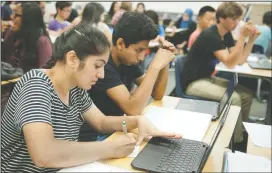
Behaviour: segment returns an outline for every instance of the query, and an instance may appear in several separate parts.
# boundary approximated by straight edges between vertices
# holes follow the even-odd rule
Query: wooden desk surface
[[[238,72],[239,74],[243,74],[252,76],[265,77],[270,77],[271,79],[272,75],[272,70],[266,70],[256,69],[252,69],[248,64],[248,63],[243,64],[252,70],[249,72]],[[232,69],[224,68],[224,70],[221,66],[219,70],[218,65],[216,65],[216,70],[220,71],[231,72],[237,72]]]
[[[271,159],[271,148],[266,148],[255,146],[252,142],[250,137],[248,137],[247,152],[249,154],[257,155],[259,156],[263,156],[268,158]]]
[[[5,81],[1,81],[1,86],[11,83],[16,82],[20,79],[20,78],[21,77],[17,78]]]
[[[223,160],[223,155],[225,151],[231,151],[228,149],[226,149],[230,141],[237,120],[240,112],[240,107],[235,106],[231,106],[229,113],[229,115],[226,119],[224,126],[221,131],[207,161],[205,166],[203,170],[205,172],[220,172],[222,168]],[[121,159],[112,159],[103,161],[103,163],[134,171],[138,171],[133,169],[131,166],[131,162],[135,159],[133,158],[123,158]],[[175,108],[180,98],[165,96],[162,101],[154,101],[149,105],[156,106],[160,106],[170,108]],[[219,123],[220,119],[218,121],[212,122],[203,140],[205,142],[209,144],[210,141]],[[123,132],[116,132],[107,139],[105,140],[111,140],[115,138]],[[140,150],[148,143],[143,141],[140,147]],[[147,106],[145,110],[146,110],[150,107],[148,106]]]

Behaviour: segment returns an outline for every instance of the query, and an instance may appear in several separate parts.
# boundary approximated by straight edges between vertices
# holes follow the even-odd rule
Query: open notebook
[[[92,163],[86,164],[74,167],[61,169],[59,172],[132,172],[132,171],[116,167],[105,164],[98,162],[94,162]]]
[[[162,131],[180,134],[183,135],[183,138],[199,141],[202,141],[203,137],[205,136],[206,132],[210,125],[212,117],[212,115],[203,113],[200,113],[182,110],[167,108],[159,107],[155,106],[151,106],[145,113],[145,117],[147,117],[156,127]]]

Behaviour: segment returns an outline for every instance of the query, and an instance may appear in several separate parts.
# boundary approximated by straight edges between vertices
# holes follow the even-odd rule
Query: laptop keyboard
[[[198,163],[200,158],[199,157],[201,154],[203,146],[203,143],[190,140],[182,139],[171,139],[171,143],[170,143],[169,147],[172,151],[165,154],[164,154],[159,163],[157,166],[156,170],[158,170],[158,172],[192,172],[193,167]]]

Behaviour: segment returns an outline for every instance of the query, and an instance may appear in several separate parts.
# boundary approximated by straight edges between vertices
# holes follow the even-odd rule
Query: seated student
[[[48,23],[48,29],[54,31],[59,31],[61,34],[70,24],[70,22],[66,21],[69,17],[70,16],[72,3],[71,2],[57,1],[55,7],[56,5],[56,9],[57,13],[56,16],[53,20]]]
[[[190,8],[186,9],[181,17],[177,20],[175,24],[176,28],[180,28],[187,29],[189,28],[189,26],[193,21],[192,22],[193,13],[192,9],[188,9]]]
[[[138,3],[136,8],[135,12],[141,13],[145,13],[145,7],[144,3]]]
[[[232,2],[224,2],[217,8],[216,15],[217,24],[201,32],[197,39],[190,49],[188,56],[184,65],[183,71],[181,75],[181,80],[184,85],[184,89],[188,95],[196,96],[213,100],[220,101],[227,88],[228,81],[222,78],[216,77],[211,77],[211,75],[214,70],[214,66],[211,65],[211,62],[217,59],[224,63],[227,67],[232,68],[238,64],[242,64],[247,61],[247,58],[251,51],[254,42],[258,36],[259,33],[256,29],[252,23],[248,23],[242,28],[240,37],[235,46],[231,33],[235,28],[239,21],[242,14],[242,10],[238,3]],[[241,115],[238,120],[237,125],[237,129],[234,136],[235,138],[235,142],[240,142],[243,140],[242,121],[246,121],[248,117],[250,108],[252,101],[252,92],[248,89],[240,85],[238,85],[232,97],[232,104],[239,106],[241,106]],[[249,40],[246,46],[244,47],[246,37],[249,36]]]
[[[118,21],[122,16],[124,12],[128,12],[132,11],[132,2],[123,2],[125,1],[121,2],[121,4],[120,9],[116,12],[112,18],[111,23],[111,25],[115,26]]]
[[[52,55],[52,47],[51,42],[48,36],[43,19],[42,11],[37,3],[33,2],[25,2],[16,6],[13,22],[13,25],[6,35],[4,39],[2,55],[1,59],[2,61],[10,63],[12,66],[22,68],[26,72],[34,68],[39,68],[46,64]]]
[[[255,45],[259,45],[263,47],[264,53],[267,52],[268,46],[270,44],[268,43],[272,41],[271,38],[272,30],[271,32],[272,20],[271,22],[272,15],[272,11],[270,11],[266,12],[263,16],[263,25],[257,26],[257,27],[259,30],[261,34],[260,35],[256,40],[254,43]]]
[[[90,95],[96,106],[106,115],[110,115],[123,116],[124,114],[131,115],[140,115],[145,107],[151,95],[155,100],[160,100],[164,95],[167,83],[169,64],[175,56],[171,51],[175,50],[172,44],[166,41],[162,44],[170,50],[163,49],[159,49],[153,61],[145,74],[143,72],[137,65],[140,61],[144,61],[145,51],[148,47],[149,41],[155,38],[158,34],[158,29],[146,15],[135,12],[125,12],[115,27],[113,35],[113,42],[108,63],[105,66],[105,78],[98,80],[96,84],[89,92]],[[85,122],[80,133],[80,140],[90,140],[98,135],[98,133],[93,131]],[[130,93],[133,83],[135,83],[139,86],[133,94]]]
[[[40,7],[42,11],[43,16],[45,14],[46,4],[46,2],[44,1],[34,1],[38,4],[39,4]]]
[[[166,39],[168,40],[176,46],[181,54],[185,54],[188,52],[187,49],[189,38],[191,34],[195,31],[197,25],[196,24],[192,19],[193,15],[193,13],[192,9],[188,9],[190,8],[186,9],[183,15],[176,21],[175,26],[173,26],[173,31],[170,35],[169,33]],[[175,33],[176,28],[187,29],[184,31]]]
[[[91,26],[95,27],[104,33],[108,39],[111,44],[112,40],[112,35],[110,29],[104,22],[104,14],[105,10],[103,6],[100,4],[95,2],[91,2],[86,5],[83,11],[82,16],[78,17],[73,23],[73,25],[76,25],[81,22],[82,23],[88,24]]]
[[[19,4],[19,2],[10,1],[6,1],[3,6],[2,4],[1,7],[1,30],[2,38],[4,38],[7,30],[11,27],[12,23],[12,20],[14,16],[13,13],[15,12],[13,12],[16,7],[17,4]]]
[[[215,24],[215,9],[213,7],[209,6],[205,6],[201,8],[198,14],[198,23],[197,28],[190,36],[188,44],[188,49],[190,49],[192,45],[201,32],[205,29],[210,27],[211,26]]]
[[[1,120],[2,127],[1,132],[2,137],[1,144],[1,170],[5,172],[55,172],[62,168],[76,166],[103,159],[118,158],[125,157],[132,152],[136,144],[139,145],[144,137],[151,136],[181,137],[171,133],[165,133],[158,130],[144,117],[127,117],[105,116],[99,109],[94,106],[86,90],[90,89],[94,85],[98,79],[104,77],[104,66],[108,61],[110,46],[109,42],[102,32],[94,28],[81,24],[59,36],[54,45],[53,59],[55,62],[50,69],[33,69],[26,74],[18,81],[10,98]],[[116,131],[122,131],[122,122],[126,121],[128,131],[138,127],[139,133],[137,140],[132,133],[122,135],[114,140],[103,142],[77,142],[80,127],[84,121],[86,121],[92,126],[99,131],[103,133],[112,133]]]
[[[162,25],[159,25],[159,17],[156,12],[152,10],[149,10],[145,12],[145,15],[147,15],[159,29],[159,31],[158,36],[154,39],[149,42],[152,42],[157,43],[165,40],[164,38],[165,32],[164,34],[164,29]],[[152,47],[148,49],[147,50],[147,55],[145,59],[139,63],[139,67],[144,71],[146,71],[148,68],[150,64],[154,58],[155,55],[158,50],[158,47]]]
[[[120,7],[120,3],[116,1],[112,2],[110,9],[105,17],[105,23],[110,26],[111,24],[111,22],[112,18],[117,11],[119,11]]]

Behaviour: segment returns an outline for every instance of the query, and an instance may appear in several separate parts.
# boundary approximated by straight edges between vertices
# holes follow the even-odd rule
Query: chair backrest
[[[251,53],[255,53],[264,54],[264,48],[262,46],[254,44],[252,48]]]
[[[190,99],[201,100],[210,100],[208,99],[207,99],[195,96],[186,95],[184,89],[183,91],[184,87],[181,80],[181,76],[183,69],[184,64],[186,59],[187,59],[187,55],[183,56],[180,56],[176,57],[175,64],[175,75],[176,87],[175,89],[177,98],[178,97]]]
[[[177,58],[176,56],[175,65],[175,74],[176,88],[175,86],[176,95],[177,97],[181,97],[182,95],[182,90],[180,81],[181,71],[183,67],[183,65],[184,57],[182,56],[178,56]]]

